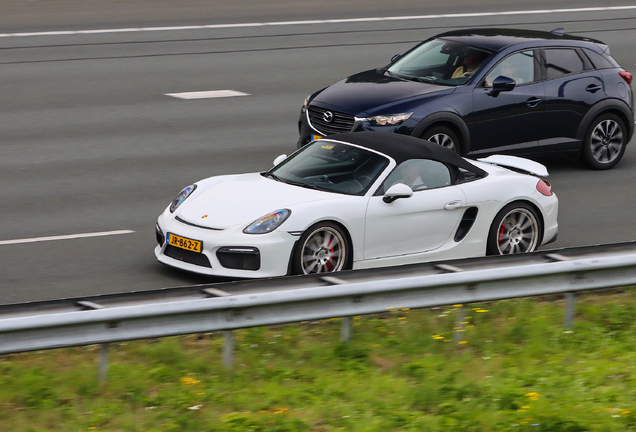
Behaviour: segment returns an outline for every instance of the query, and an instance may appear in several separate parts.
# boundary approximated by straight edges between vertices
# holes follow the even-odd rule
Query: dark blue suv
[[[299,121],[299,148],[314,139],[340,132],[367,130],[399,133],[419,137],[451,148],[462,155],[470,157],[501,153],[531,156],[536,153],[567,152],[579,155],[593,169],[608,169],[618,164],[634,131],[633,96],[631,88],[632,74],[624,70],[610,55],[609,47],[597,40],[567,35],[560,29],[550,32],[502,29],[469,29],[444,33],[427,40],[402,55],[396,55],[388,66],[355,74],[311,95],[305,100]]]

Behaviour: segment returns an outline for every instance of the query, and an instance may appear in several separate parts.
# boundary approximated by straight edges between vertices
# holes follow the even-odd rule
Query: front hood
[[[179,217],[186,222],[209,228],[223,229],[238,225],[246,225],[274,211],[285,208],[292,210],[293,218],[293,207],[298,204],[333,197],[334,194],[286,184],[261,176],[258,172],[230,177],[226,180],[213,184],[185,201],[176,212]],[[201,186],[205,188],[205,182],[201,182]]]
[[[411,101],[415,102],[423,96],[434,94],[449,94],[456,88],[401,79],[382,74],[375,70],[371,70],[351,76],[328,87],[318,94],[311,102],[325,108],[348,113],[360,117],[365,117],[378,114],[389,114],[381,111],[391,106]]]

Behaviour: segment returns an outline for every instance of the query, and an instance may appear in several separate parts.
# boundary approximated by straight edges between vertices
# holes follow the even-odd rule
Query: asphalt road
[[[353,73],[386,64],[391,56],[440,31],[470,26],[497,26],[548,30],[563,26],[569,33],[594,37],[607,42],[620,65],[636,73],[636,10],[493,14],[489,12],[628,5],[624,2],[561,1],[528,3],[516,0],[473,2],[414,1],[382,2],[301,1],[249,2],[164,1],[159,9],[152,0],[79,2],[75,0],[0,1],[0,269],[0,303],[6,303],[151,289],[215,281],[162,267],[154,259],[154,221],[183,186],[212,175],[268,169],[277,155],[295,150],[299,109],[305,95]],[[551,248],[636,240],[636,145],[631,143],[621,163],[614,170],[598,172],[585,169],[576,160],[560,157],[540,160],[549,168],[551,182],[560,199],[560,235]],[[182,100],[164,95],[170,93],[228,89],[243,92],[249,96],[217,99]],[[6,241],[118,230],[135,231],[127,234],[12,244]],[[288,23],[292,21],[477,13],[485,16],[447,16],[396,20]],[[175,29],[171,27],[214,25],[217,27]]]

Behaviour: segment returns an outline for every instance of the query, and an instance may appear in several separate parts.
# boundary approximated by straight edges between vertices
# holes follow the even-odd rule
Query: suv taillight
[[[622,71],[624,72],[619,72],[619,75],[629,84],[631,84],[633,77],[631,73],[626,71]]]
[[[537,191],[538,191],[545,196],[549,196],[553,195],[553,193],[551,189],[551,185],[548,181],[541,179],[539,181],[536,186]]]

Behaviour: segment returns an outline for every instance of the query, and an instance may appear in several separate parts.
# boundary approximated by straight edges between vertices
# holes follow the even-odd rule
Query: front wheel
[[[347,236],[339,226],[333,223],[327,222],[321,222],[310,227],[300,238],[292,259],[292,274],[301,274],[330,273],[350,268],[352,252]]]
[[[600,170],[612,168],[619,162],[625,152],[627,131],[623,121],[617,116],[609,113],[598,116],[592,123],[586,134],[583,144],[582,151],[582,157],[585,163],[591,168]]]
[[[489,231],[487,242],[487,255],[502,255],[533,252],[539,245],[541,232],[539,218],[535,210],[529,205],[525,203],[518,202],[507,205],[496,215]]]
[[[434,126],[427,130],[422,136],[422,138],[433,143],[446,147],[450,149],[459,154],[461,154],[460,147],[460,142],[458,137],[456,133],[448,127],[439,125],[441,126]]]

